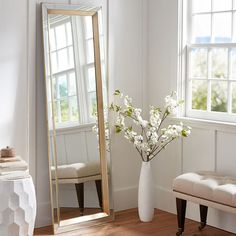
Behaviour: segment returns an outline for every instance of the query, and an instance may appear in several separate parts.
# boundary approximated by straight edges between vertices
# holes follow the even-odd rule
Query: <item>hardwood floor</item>
[[[143,223],[139,221],[137,209],[132,209],[115,213],[115,221],[98,226],[94,226],[89,228],[77,231],[73,231],[59,235],[62,236],[142,236],[146,235],[155,236],[174,236],[176,232],[177,228],[177,224],[176,215],[165,212],[159,210],[155,210],[155,214],[153,222],[148,223]],[[230,233],[208,226],[201,232],[198,231],[198,227],[199,223],[186,219],[185,230],[184,236],[235,236],[235,234]],[[51,227],[43,227],[45,228],[36,229],[34,235],[41,236],[48,235],[52,235]]]

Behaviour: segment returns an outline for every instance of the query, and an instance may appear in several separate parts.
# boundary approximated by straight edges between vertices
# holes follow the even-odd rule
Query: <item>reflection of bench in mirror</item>
[[[102,211],[102,192],[100,168],[100,162],[96,161],[91,161],[93,162],[83,163],[77,163],[57,166],[57,171],[55,171],[55,167],[51,167],[51,174],[53,183],[56,183],[55,176],[56,173],[58,185],[59,184],[75,184],[76,192],[81,215],[85,214],[84,213],[84,183],[87,182],[91,181],[95,181],[96,188],[98,197],[99,205]]]

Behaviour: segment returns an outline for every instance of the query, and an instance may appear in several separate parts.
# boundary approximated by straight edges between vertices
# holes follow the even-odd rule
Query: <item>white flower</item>
[[[142,110],[138,108],[135,108],[134,110],[134,114],[137,118],[138,117],[141,115]]]
[[[117,115],[116,124],[123,127],[125,126],[124,117],[124,116],[120,114],[118,117]]]
[[[125,133],[124,137],[129,140],[129,141],[134,142],[134,137],[138,134],[132,130],[127,129],[125,132]]]
[[[161,121],[159,114],[155,115],[157,114],[154,114],[150,116],[150,122],[151,126],[156,127],[158,127],[160,125]]]
[[[131,99],[130,97],[126,95],[124,98],[124,104],[127,108],[127,106],[131,106],[132,101],[132,97]]]
[[[179,104],[178,104],[177,100],[173,98],[173,95],[168,95],[167,97],[166,95],[165,102],[165,107],[168,111],[170,114],[175,114],[177,112],[177,108]]]
[[[142,142],[143,140],[143,136],[141,135],[136,135],[134,138],[134,144],[135,146],[139,146]]]

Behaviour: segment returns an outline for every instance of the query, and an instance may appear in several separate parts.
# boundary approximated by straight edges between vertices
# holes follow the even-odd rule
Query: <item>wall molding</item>
[[[113,197],[114,207],[115,211],[120,211],[128,209],[135,208],[138,206],[138,187],[136,186],[131,186],[131,187],[116,189],[113,190]]]
[[[35,227],[38,228],[45,226],[51,225],[52,224],[51,213],[51,206],[50,202],[39,202],[37,206],[37,210],[36,225]]]

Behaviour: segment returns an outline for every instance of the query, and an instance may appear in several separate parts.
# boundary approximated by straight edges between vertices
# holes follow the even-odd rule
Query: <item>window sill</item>
[[[230,122],[225,122],[210,120],[202,119],[187,117],[172,117],[168,119],[171,121],[181,121],[186,125],[187,125],[198,128],[208,129],[212,130],[225,132],[236,133],[236,123]]]

